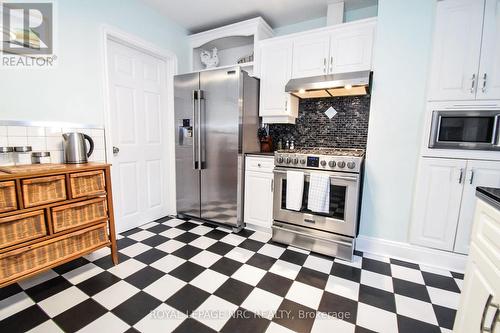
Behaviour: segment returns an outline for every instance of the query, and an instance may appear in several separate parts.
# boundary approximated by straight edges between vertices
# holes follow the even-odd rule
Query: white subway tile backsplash
[[[104,163],[106,159],[105,152],[105,150],[103,149],[95,149],[91,156],[89,157],[89,161],[96,162],[102,162]]]
[[[50,127],[46,127],[45,130],[45,136],[50,137],[61,137],[62,133],[61,128]]]
[[[101,149],[104,150],[105,148],[105,143],[104,136],[91,136],[94,142],[95,147],[96,151],[97,149]]]
[[[8,136],[8,146],[14,147],[19,146],[26,146],[27,144],[27,137],[25,136]]]
[[[51,163],[64,163],[63,152],[61,151],[50,151]]]
[[[57,150],[61,150],[63,149],[63,145],[62,144],[63,140],[62,137],[47,137],[46,140],[46,149],[50,151]]]
[[[45,151],[47,150],[46,143],[46,138],[43,136],[39,137],[29,137],[27,138],[28,142],[28,145],[31,146],[33,151]]]
[[[41,137],[45,136],[45,127],[33,126],[29,126],[31,127],[27,127],[27,136],[30,137]]]
[[[9,137],[14,136],[19,137],[23,136],[27,136],[27,128],[24,126],[7,126],[7,134]]]
[[[7,126],[0,126],[0,136],[7,136]]]
[[[0,136],[0,147],[4,147],[8,146],[8,140],[7,136]]]

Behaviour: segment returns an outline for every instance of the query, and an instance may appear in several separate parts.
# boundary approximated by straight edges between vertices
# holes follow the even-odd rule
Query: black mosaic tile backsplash
[[[365,150],[367,139],[370,103],[370,96],[354,96],[330,98],[310,99],[304,99],[300,101],[299,106],[298,118],[295,125],[291,124],[269,124],[270,135],[273,139],[274,148],[276,149],[279,140],[281,139],[284,147],[287,139],[294,139],[296,148],[312,147],[360,148]],[[331,105],[338,113],[330,120],[324,113]]]

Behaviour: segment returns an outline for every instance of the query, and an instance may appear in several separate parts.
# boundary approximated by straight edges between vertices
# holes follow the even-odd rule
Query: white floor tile
[[[272,235],[269,233],[262,232],[258,231],[257,231],[247,238],[258,241],[265,243],[271,239]]]
[[[201,236],[189,243],[191,245],[202,249],[206,249],[212,245],[217,242],[217,241],[211,238],[203,236]]]
[[[208,251],[202,251],[190,259],[188,260],[199,265],[207,268],[211,266],[221,258],[223,257],[219,255]]]
[[[454,279],[456,283],[460,290],[461,292],[462,290],[463,284],[463,280],[461,279]]]
[[[321,300],[323,294],[323,290],[297,281],[294,281],[287,294],[285,297],[288,299],[300,304],[304,305],[315,310],[317,309]]]
[[[255,253],[249,250],[237,247],[235,247],[225,255],[225,257],[244,263],[250,259],[254,254]]]
[[[395,295],[396,309],[397,313],[401,315],[432,324],[438,326],[437,318],[436,318],[432,304],[397,294]]]
[[[175,227],[181,224],[185,223],[185,221],[184,220],[176,219],[171,219],[164,222],[162,223],[164,224],[171,227]]]
[[[34,304],[35,304],[27,294],[23,292],[20,292],[9,297],[1,301],[0,302],[0,321],[16,313],[25,309]]]
[[[250,265],[245,264],[239,268],[232,276],[232,278],[233,278],[251,285],[255,287],[258,283],[266,273],[267,272],[261,269]]]
[[[393,285],[392,278],[389,276],[365,270],[362,270],[361,275],[361,284],[367,285],[376,288],[384,290],[389,292],[393,292]]]
[[[244,237],[236,235],[231,233],[232,234],[229,234],[220,239],[220,241],[231,245],[236,246],[243,242],[245,239]]]
[[[55,322],[51,320],[49,320],[39,325],[28,331],[26,332],[29,333],[56,333],[63,332]]]
[[[111,254],[111,252],[109,248],[108,247],[104,247],[85,256],[83,257],[90,261],[94,261],[101,258]]]
[[[171,332],[181,324],[187,317],[187,315],[163,303],[133,326],[142,333]]]
[[[19,281],[18,284],[25,290],[34,286],[58,276],[58,274],[51,269],[48,270],[43,272],[27,279]]]
[[[333,264],[333,260],[328,260],[326,259],[313,256],[309,256],[306,260],[304,264],[304,267],[310,268],[324,273],[326,274],[330,274],[331,268]]]
[[[163,302],[187,284],[183,281],[172,276],[167,274],[162,277],[144,289],[144,291]]]
[[[172,228],[167,230],[166,230],[160,233],[160,235],[170,238],[174,238],[184,233],[185,233],[185,231],[180,229]]]
[[[55,317],[57,315],[89,298],[88,296],[76,287],[73,286],[46,299],[37,304],[51,317]]]
[[[355,325],[346,321],[336,318],[332,317],[325,313],[317,312],[315,320],[312,328],[311,333],[339,332],[340,333],[355,333]]]
[[[268,328],[267,327],[266,333],[297,333],[285,327],[275,323],[276,322],[271,322]]]
[[[214,295],[212,295],[192,313],[191,317],[213,329],[216,331],[220,331],[225,324],[231,317],[234,312],[238,309],[238,306],[231,303],[225,300]]]
[[[271,272],[285,277],[294,280],[298,274],[301,268],[301,266],[285,261],[281,260],[277,260],[269,270]]]
[[[185,245],[185,243],[180,242],[176,240],[168,240],[168,241],[157,246],[155,248],[165,252],[170,253],[174,252]]]
[[[207,269],[200,274],[189,283],[195,286],[210,293],[214,293],[229,277],[213,270]]]
[[[129,257],[133,257],[142,253],[150,249],[151,249],[151,247],[145,244],[141,243],[136,243],[134,244],[129,246],[125,248],[120,250],[120,252],[128,256]]]
[[[136,272],[146,266],[145,264],[132,258],[125,261],[119,264],[108,269],[109,272],[123,279]]]
[[[438,288],[431,287],[427,286],[427,289],[432,303],[438,305],[453,309],[457,309],[459,304],[460,294],[458,293],[452,292]]]
[[[170,254],[150,264],[150,266],[160,270],[166,273],[168,273],[185,262],[187,261],[174,255]]]
[[[279,258],[283,253],[286,249],[282,247],[277,246],[270,244],[266,244],[258,250],[258,253],[269,256],[275,258]]]
[[[200,235],[204,235],[209,232],[213,230],[214,229],[206,226],[200,225],[190,230],[190,233],[192,233]]]
[[[353,300],[358,302],[359,290],[359,284],[353,281],[334,276],[330,275],[326,285],[325,290],[331,293],[339,295]]]
[[[120,333],[124,332],[129,329],[129,325],[116,316],[110,312],[108,312],[94,321],[89,324],[77,332],[80,333],[92,333],[99,332],[105,330],[106,333]]]
[[[251,311],[260,316],[264,318],[271,319],[275,314],[277,310],[281,304],[283,298],[274,294],[270,293],[259,288],[255,288],[248,296],[245,300],[240,306]]]
[[[388,257],[383,256],[366,252],[364,252],[363,255],[363,257],[379,261],[387,263],[390,263],[390,258]]]
[[[85,280],[102,272],[104,270],[98,266],[97,266],[92,263],[88,263],[64,274],[63,275],[64,279],[65,278],[74,285],[75,285]]]
[[[92,298],[109,310],[113,309],[113,308],[122,303],[137,293],[139,289],[132,285],[122,280],[96,294]]]
[[[400,279],[409,281],[420,284],[425,284],[421,273],[420,270],[410,268],[398,265],[391,265],[391,269],[392,277]]]
[[[142,230],[142,231],[135,233],[127,237],[129,238],[137,241],[141,241],[150,237],[154,236],[156,234],[146,230]]]
[[[355,255],[353,255],[353,257],[352,261],[342,260],[344,259],[335,258],[333,262],[338,263],[361,269],[362,267],[362,257]]]
[[[356,324],[363,327],[374,331],[388,333],[398,333],[398,327],[396,314],[385,310],[362,303],[359,303],[357,315]]]
[[[419,265],[422,272],[423,271],[449,277],[453,277],[452,276],[450,271],[435,267],[423,265]]]

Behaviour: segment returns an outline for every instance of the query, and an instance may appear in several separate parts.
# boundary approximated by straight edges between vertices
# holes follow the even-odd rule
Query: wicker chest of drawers
[[[112,262],[117,265],[118,259],[113,211],[110,165],[97,163],[73,165],[46,165],[0,168],[0,288],[105,247],[110,247]]]

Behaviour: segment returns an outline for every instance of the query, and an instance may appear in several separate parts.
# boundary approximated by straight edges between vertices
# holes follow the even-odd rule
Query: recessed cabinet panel
[[[329,56],[330,34],[320,34],[318,35],[314,34],[295,39],[293,43],[293,66],[292,77],[295,78],[317,76],[327,74],[329,70]]]
[[[500,99],[500,0],[486,0],[486,5],[484,15],[484,24],[482,42],[480,66],[478,76],[479,82],[478,81],[477,99]]]
[[[330,61],[330,73],[339,73],[360,71],[367,70],[371,70],[372,60],[372,55],[374,32],[374,25],[364,26],[356,29],[340,29],[332,34],[331,40]]]

